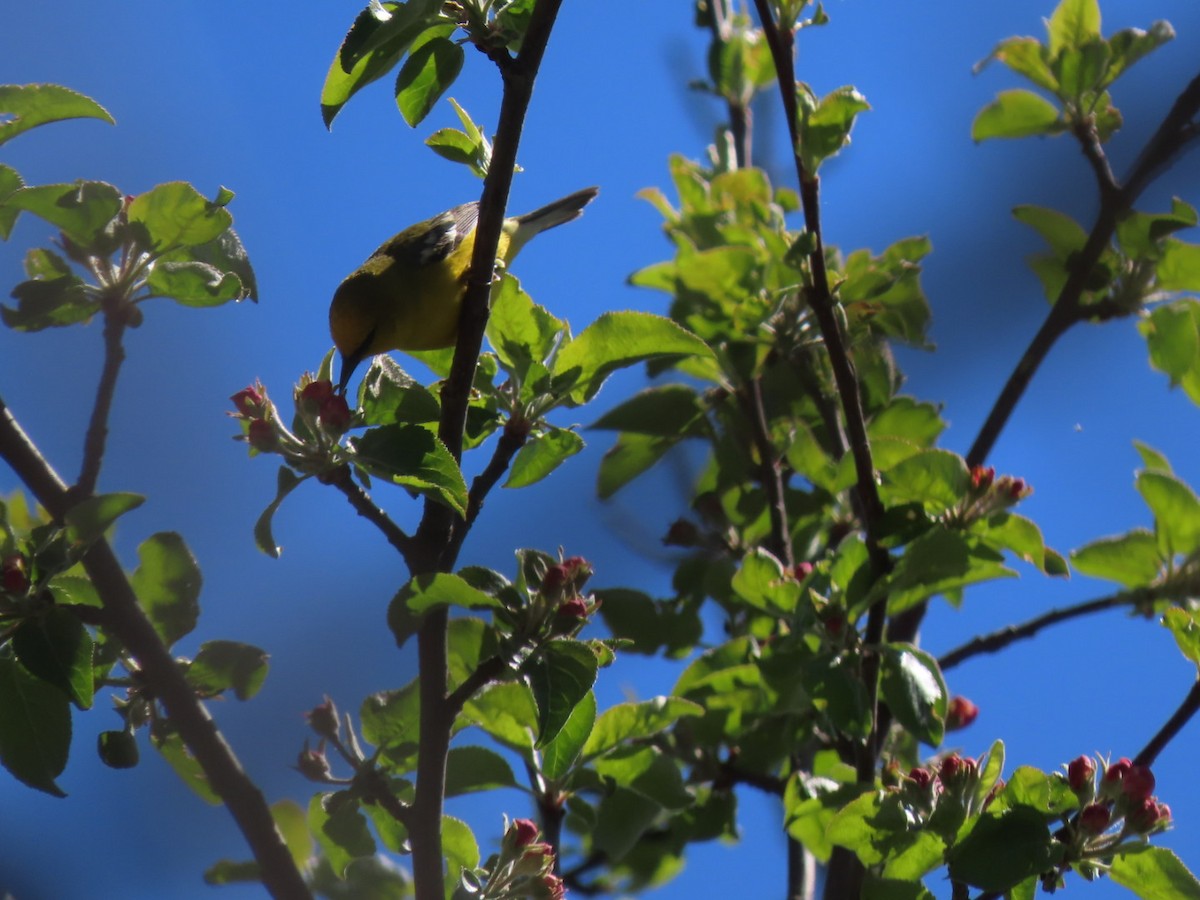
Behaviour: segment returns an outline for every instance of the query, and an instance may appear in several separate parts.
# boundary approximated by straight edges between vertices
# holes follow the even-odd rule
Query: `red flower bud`
[[[946,757],[942,760],[939,772],[939,776],[944,785],[949,784],[969,777],[975,772],[976,764],[974,759],[961,757],[955,753]]]
[[[271,452],[277,448],[277,436],[273,427],[267,420],[259,418],[251,420],[248,430],[248,439],[251,447],[260,452]]]
[[[537,837],[540,830],[536,824],[532,820],[525,818],[514,820],[509,828],[513,835],[513,842],[516,847],[525,847],[531,844]]]
[[[331,774],[331,768],[325,755],[323,738],[316,749],[311,749],[306,739],[303,749],[298,757],[296,767],[299,772],[311,781],[324,783],[329,781]]]
[[[589,614],[589,607],[585,600],[579,597],[574,597],[561,604],[558,608],[557,613],[560,616],[576,619],[586,619]]]
[[[340,434],[346,431],[350,424],[351,418],[351,412],[344,396],[333,394],[321,401],[318,413],[318,420],[329,430]],[[325,385],[329,382],[321,382]]]
[[[305,713],[309,725],[315,733],[324,738],[335,738],[339,735],[340,726],[338,713],[332,699],[326,696],[324,702]]]
[[[978,465],[972,468],[970,473],[972,486],[977,491],[985,491],[992,485],[995,475],[995,471],[993,467],[985,467]]]
[[[0,566],[0,587],[6,592],[13,594],[24,594],[28,589],[30,584],[28,575],[26,558],[20,553],[14,552],[5,556]]]
[[[793,575],[798,580],[802,580],[812,573],[814,567],[811,562],[803,561],[795,565],[793,569]]]
[[[314,407],[318,407],[334,395],[334,389],[332,383],[328,380],[310,381],[300,392],[300,401],[311,403]]]
[[[266,407],[266,400],[259,389],[260,385],[246,387],[229,397],[241,417],[252,419],[262,417]]]
[[[963,696],[955,696],[949,702],[945,724],[946,730],[955,730],[964,728],[972,724],[978,716],[979,710],[976,704]]]
[[[932,783],[933,777],[931,772],[927,769],[919,767],[913,767],[908,774],[908,778],[915,782],[921,788],[927,788]]]
[[[1148,766],[1138,765],[1132,765],[1124,774],[1121,783],[1121,790],[1125,797],[1132,801],[1140,801],[1150,796],[1153,792],[1155,785],[1155,777]]]
[[[1092,759],[1084,754],[1069,763],[1067,772],[1068,782],[1073,792],[1077,794],[1090,793],[1094,786],[1095,765]]]
[[[548,900],[563,900],[565,897],[565,884],[561,878],[551,873],[546,873],[541,878],[541,886]]]
[[[1125,775],[1132,766],[1131,760],[1124,757],[1108,766],[1101,780],[1100,790],[1102,795],[1113,798],[1119,795],[1121,784]]]
[[[570,578],[570,573],[565,565],[559,564],[550,567],[543,577],[541,588],[542,592],[546,594],[555,594],[560,593]]]
[[[827,609],[822,614],[821,619],[827,633],[833,638],[838,638],[844,631],[846,624],[846,619],[840,609]]]
[[[1171,813],[1167,805],[1159,803],[1154,797],[1145,797],[1133,803],[1126,815],[1126,824],[1129,830],[1139,833],[1145,834],[1156,828],[1160,822],[1169,822]]]
[[[1090,804],[1081,811],[1079,819],[1079,825],[1084,832],[1091,835],[1098,835],[1105,831],[1111,823],[1111,813],[1108,807],[1102,804]]]

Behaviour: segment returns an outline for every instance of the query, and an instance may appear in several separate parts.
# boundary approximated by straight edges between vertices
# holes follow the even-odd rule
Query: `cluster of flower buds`
[[[323,702],[305,713],[308,725],[319,738],[317,748],[311,748],[307,738],[294,766],[302,775],[311,781],[324,784],[350,784],[354,779],[334,777],[326,751],[327,743],[332,746],[339,756],[353,768],[355,772],[361,774],[367,761],[348,717],[344,734],[338,711],[331,698],[326,696]]]
[[[1130,835],[1144,835],[1163,830],[1170,825],[1170,808],[1154,797],[1155,779],[1149,767],[1132,763],[1128,758],[1122,758],[1104,768],[1098,784],[1095,777],[1098,768],[1090,757],[1080,756],[1067,766],[1067,778],[1069,785],[1080,801],[1082,808],[1079,819],[1079,830],[1094,838],[1120,825],[1118,838]]]
[[[1065,779],[1080,803],[1080,813],[1056,835],[1069,848],[1061,868],[1042,875],[1043,885],[1047,891],[1062,885],[1064,873],[1070,868],[1076,868],[1089,878],[1102,871],[1103,860],[1130,845],[1140,844],[1149,835],[1169,828],[1171,818],[1170,809],[1153,796],[1155,779],[1149,767],[1133,763],[1127,757],[1110,764],[1082,754],[1068,764]]]
[[[970,470],[970,485],[965,496],[954,512],[954,517],[964,524],[993,514],[1011,507],[1032,494],[1033,490],[1023,479],[1006,475],[996,476],[994,468],[977,465]]]
[[[553,634],[560,636],[574,634],[583,626],[599,606],[599,602],[594,596],[582,594],[582,589],[594,571],[591,564],[581,557],[569,557],[549,567],[543,575],[540,590],[541,597],[551,618],[550,629]]]
[[[230,398],[236,410],[232,415],[242,422],[241,438],[250,445],[252,453],[278,453],[299,470],[319,473],[329,468],[338,441],[351,425],[353,415],[344,396],[336,392],[329,380],[315,380],[306,374],[295,389],[294,398],[296,409],[295,431],[288,429],[284,424],[275,405],[270,401],[262,384],[258,383],[238,391]]]
[[[952,752],[925,766],[914,767],[902,777],[894,766],[884,772],[884,784],[897,794],[914,818],[947,826],[953,831],[970,815],[984,811],[1004,784],[998,781],[983,797],[978,797],[981,772],[980,761]]]
[[[541,832],[535,822],[528,819],[516,819],[506,827],[499,854],[493,859],[485,881],[475,892],[480,900],[563,900],[566,888],[561,878],[554,873],[555,855],[553,847],[537,840]]]

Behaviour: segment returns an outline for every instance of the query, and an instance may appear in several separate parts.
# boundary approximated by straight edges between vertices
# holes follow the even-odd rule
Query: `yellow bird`
[[[413,351],[452,347],[457,339],[460,311],[473,251],[479,202],[465,203],[408,228],[384,243],[353,273],[340,284],[333,297],[329,313],[330,332],[343,361],[338,390],[343,391],[354,369],[366,358],[392,350]],[[497,251],[498,259],[509,264],[523,246],[538,233],[579,217],[584,207],[598,194],[598,188],[590,187],[571,194],[530,213],[505,220]]]

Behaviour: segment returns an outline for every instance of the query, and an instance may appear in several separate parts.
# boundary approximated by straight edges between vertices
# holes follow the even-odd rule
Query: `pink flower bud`
[[[1154,797],[1146,797],[1134,802],[1126,814],[1126,824],[1128,829],[1134,832],[1144,834],[1157,829],[1161,823],[1169,822],[1171,813],[1169,807],[1160,803]]]
[[[987,490],[992,485],[995,475],[995,471],[993,467],[985,467],[977,465],[971,469],[970,473],[972,486],[975,490],[982,492]]]
[[[248,439],[251,447],[260,452],[271,452],[276,449],[278,442],[277,436],[271,423],[264,419],[258,417],[250,422],[248,430]]]
[[[559,594],[570,579],[570,573],[565,565],[559,564],[550,567],[543,577],[541,589],[544,594]]]
[[[932,783],[933,777],[932,773],[927,769],[919,767],[913,767],[908,774],[908,778],[915,782],[919,788],[927,788]]]
[[[28,589],[30,584],[28,575],[26,558],[20,553],[14,552],[5,556],[0,566],[0,587],[6,592],[12,594],[24,594]]]
[[[311,781],[323,783],[327,783],[331,776],[331,768],[325,755],[323,738],[316,749],[310,748],[306,739],[303,749],[298,757],[296,767],[299,772]]]
[[[1079,825],[1084,832],[1091,835],[1097,835],[1103,833],[1109,826],[1111,822],[1111,813],[1108,807],[1102,804],[1090,804],[1081,811],[1079,819]]]
[[[972,724],[978,716],[979,710],[976,704],[963,696],[955,696],[949,701],[945,725],[946,730],[956,730],[964,728]]]
[[[1094,787],[1095,764],[1091,758],[1085,755],[1081,755],[1069,763],[1067,773],[1068,783],[1075,794],[1090,793]]]
[[[230,399],[241,417],[252,419],[261,417],[265,411],[266,403],[264,396],[259,389],[261,385],[247,387],[231,396]]]
[[[953,753],[942,760],[939,772],[940,779],[945,786],[969,778],[974,774],[976,766],[975,759],[960,757],[957,753]]]
[[[796,564],[793,568],[793,575],[798,580],[803,580],[811,574],[814,568],[811,562],[803,561]]]
[[[331,698],[326,696],[323,703],[306,712],[305,715],[309,725],[315,733],[324,738],[335,738],[339,735],[340,726],[338,712]]]
[[[318,407],[334,395],[334,389],[332,383],[328,380],[310,381],[302,388],[299,395],[302,402],[311,403],[314,408]]]
[[[1121,783],[1121,791],[1125,797],[1132,801],[1142,801],[1153,793],[1155,785],[1155,778],[1149,767],[1141,765],[1132,765],[1125,773]]]
[[[579,597],[574,597],[561,604],[558,608],[557,615],[574,619],[586,619],[589,614],[589,608],[585,600]]]
[[[540,831],[536,823],[531,820],[526,818],[514,820],[511,825],[510,830],[514,837],[513,842],[515,847],[525,847],[533,843]]]
[[[1100,795],[1114,800],[1120,794],[1121,784],[1125,775],[1132,766],[1131,760],[1124,757],[1108,766],[1101,780],[1100,787]]]
[[[542,876],[541,881],[541,886],[548,900],[562,900],[565,896],[565,884],[561,878],[551,873]]]
[[[349,427],[352,415],[345,397],[339,394],[333,394],[321,401],[318,412],[318,418],[322,425],[331,431],[340,434],[345,432]]]

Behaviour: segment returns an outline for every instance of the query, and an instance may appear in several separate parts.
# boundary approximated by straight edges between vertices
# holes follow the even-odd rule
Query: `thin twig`
[[[92,496],[95,492],[105,451],[109,419],[117,381],[125,355],[122,340],[127,325],[124,308],[110,309],[111,304],[106,300],[103,332],[105,356],[91,417],[86,433],[81,471],[73,492],[78,499]]]
[[[359,484],[354,481],[348,466],[342,466],[326,476],[326,480],[342,492],[356,512],[376,526],[388,542],[392,546],[406,559],[413,548],[413,539],[390,519],[387,513],[377,506]]]
[[[120,563],[107,541],[101,537],[92,544],[82,559],[83,568],[100,596],[106,615],[106,626],[134,659],[182,739],[204,773],[208,784],[224,802],[259,864],[263,882],[274,897],[289,900],[312,897],[276,827],[265,798],[243,769],[211,718],[142,609]],[[70,491],[20,427],[5,404],[0,399],[0,455],[56,521],[61,521],[73,503]]]
[[[767,498],[768,513],[771,524],[770,550],[789,571],[795,566],[781,465],[768,426],[762,389],[761,379],[753,378],[738,394],[743,410],[749,422],[753,439],[759,458],[759,479]]]
[[[1021,625],[1010,625],[989,634],[976,637],[940,657],[937,662],[942,671],[948,670],[975,656],[987,653],[994,653],[1020,640],[1031,638],[1043,629],[1055,624],[1098,612],[1134,604],[1139,597],[1129,593],[1121,593],[1063,608],[1052,610]]]
[[[1137,755],[1133,762],[1139,765],[1151,766],[1170,741],[1176,737],[1200,709],[1200,681],[1196,681],[1176,711]]]

